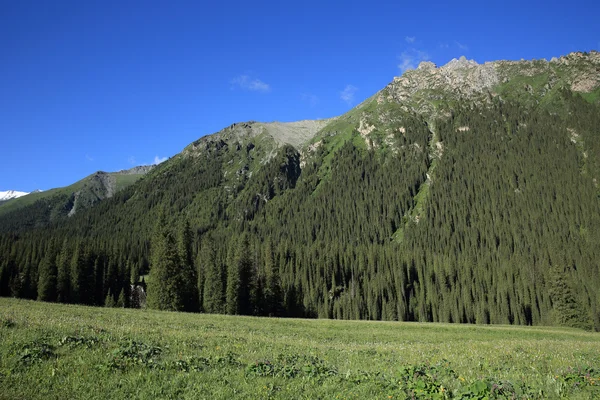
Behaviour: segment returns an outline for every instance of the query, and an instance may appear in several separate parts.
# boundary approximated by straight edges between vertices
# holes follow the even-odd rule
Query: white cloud
[[[340,98],[349,105],[353,104],[355,94],[358,90],[358,88],[352,85],[348,84],[343,91],[340,92]]]
[[[129,156],[128,159],[128,163],[132,165],[136,165],[136,160],[134,156]]]
[[[94,161],[94,157],[93,159],[90,155],[86,154],[85,156],[86,160],[91,162]]]
[[[157,165],[167,160],[169,158],[167,157],[162,157],[162,158],[157,155],[158,156],[155,156],[153,164],[156,165]]]
[[[411,44],[415,42],[416,38],[417,37],[411,36],[413,37],[409,36],[406,36],[405,39],[406,42]]]
[[[311,106],[309,107],[314,107],[319,103],[319,99],[318,96],[311,94],[303,93],[301,96],[302,101],[308,102],[307,103]]]
[[[247,75],[240,75],[231,80],[230,83],[232,86],[232,90],[236,87],[245,90],[261,92],[265,93],[270,91],[271,89],[270,85],[257,78],[254,78]]]
[[[468,46],[465,45],[457,41],[454,42],[457,47],[462,50],[467,51],[469,50]]]
[[[400,53],[402,54],[398,57],[399,61],[398,67],[402,73],[408,70],[416,68],[420,62],[429,60],[429,56],[426,52],[412,48]]]

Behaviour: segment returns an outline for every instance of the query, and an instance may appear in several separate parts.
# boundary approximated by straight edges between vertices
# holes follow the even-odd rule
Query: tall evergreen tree
[[[184,309],[185,305],[181,290],[182,284],[179,272],[181,268],[181,263],[176,241],[166,223],[166,219],[162,211],[156,225],[155,232],[151,244],[152,247],[150,276],[148,285],[147,304],[149,308],[174,311],[180,311]]]
[[[264,293],[265,313],[269,316],[275,316],[280,315],[283,302],[279,270],[278,266],[275,263],[273,252],[272,244],[271,240],[267,240],[264,250],[264,268],[265,284]]]
[[[61,250],[56,259],[57,271],[57,302],[67,303],[71,301],[71,279],[70,275],[71,265],[70,263],[71,259],[71,255],[69,246],[66,238],[63,242]]]
[[[94,265],[90,265],[89,259],[85,245],[83,242],[79,241],[76,245],[74,252],[70,261],[70,276],[71,302],[76,303],[82,303],[89,304],[93,293],[89,290],[94,286],[93,281],[94,278],[92,269]]]
[[[585,311],[575,296],[567,279],[567,271],[563,268],[555,266],[550,269],[550,295],[553,302],[553,307],[555,315],[555,322],[561,325],[589,329],[591,324],[590,316]]]
[[[241,269],[236,256],[228,257],[226,290],[226,313],[232,315],[240,314],[241,310],[241,301],[240,297],[241,285]]]
[[[245,233],[239,240],[235,251],[235,255],[232,262],[228,265],[227,288],[227,295],[226,302],[228,314],[235,314],[250,315],[255,307],[252,303],[251,298],[253,280],[252,261],[248,236]]]
[[[56,300],[57,292],[57,270],[55,262],[56,256],[50,252],[45,255],[40,264],[39,268],[38,291],[38,300],[45,301],[51,302]]]
[[[224,301],[225,296],[224,289],[223,272],[217,261],[215,252],[214,243],[211,237],[207,235],[203,239],[200,258],[201,262],[198,267],[204,271],[203,292],[203,308],[206,313],[221,313],[225,312]]]
[[[179,228],[178,247],[180,262],[180,268],[177,272],[181,286],[180,290],[183,303],[183,309],[186,311],[199,311],[199,306],[198,289],[197,285],[198,279],[196,268],[194,264],[194,259],[192,250],[193,234],[189,221],[186,218],[183,223]]]

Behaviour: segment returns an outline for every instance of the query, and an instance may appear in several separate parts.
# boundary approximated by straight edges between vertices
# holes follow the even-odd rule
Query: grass
[[[600,394],[600,335],[566,328],[490,326],[380,322],[279,319],[160,312],[145,310],[109,309],[53,304],[0,298],[0,399],[69,398],[211,398],[350,399],[383,398],[591,398]]]
[[[115,191],[117,192],[130,186],[136,182],[145,175],[143,174],[114,174],[116,181],[116,187]]]
[[[590,103],[595,104],[599,102],[600,102],[600,86],[593,91],[588,93],[580,93],[580,94],[584,99]]]

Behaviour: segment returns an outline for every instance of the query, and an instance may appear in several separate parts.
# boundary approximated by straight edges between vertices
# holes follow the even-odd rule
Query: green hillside
[[[574,53],[552,61],[493,62],[480,65],[462,58],[439,68],[428,62],[406,73],[345,115],[328,120],[287,123],[238,123],[198,140],[130,186],[99,202],[92,196],[78,199],[83,206],[69,218],[52,218],[53,213],[63,216],[74,209],[40,201],[0,217],[0,295],[94,305],[117,302],[129,305],[130,283],[149,273],[148,300],[152,308],[237,314],[352,319],[528,325],[560,325],[600,330],[600,276],[597,262],[600,258],[600,104],[596,100],[600,53]]]
[[[227,399],[231,398],[312,399],[318,398],[361,399],[370,398],[473,399],[496,398],[560,399],[590,399],[599,396],[600,373],[599,369],[600,339],[597,334],[566,328],[461,325],[384,322],[278,319],[84,307],[0,298],[0,398],[7,399],[185,398]]]
[[[0,216],[3,220],[4,230],[19,230],[42,226],[71,216],[78,211],[82,211],[93,206],[101,201],[111,197],[117,192],[133,184],[148,172],[153,166],[145,166],[112,173],[107,173],[99,171],[73,184],[66,187],[34,192],[27,195],[0,203]]]

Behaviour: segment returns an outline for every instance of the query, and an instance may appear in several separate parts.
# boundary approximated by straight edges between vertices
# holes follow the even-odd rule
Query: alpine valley
[[[147,283],[147,305],[152,308],[234,314],[356,319],[536,325],[562,325],[600,330],[600,52],[570,54],[553,60],[499,61],[481,64],[461,58],[441,67],[426,62],[398,77],[370,98],[340,117],[316,121],[235,123],[214,134],[202,137],[160,165],[119,174],[98,173],[70,187],[32,194],[0,204],[0,295],[81,304],[134,306],[132,289],[141,282]]]

